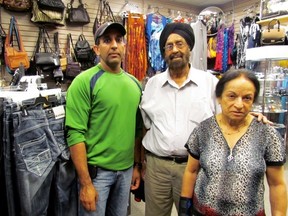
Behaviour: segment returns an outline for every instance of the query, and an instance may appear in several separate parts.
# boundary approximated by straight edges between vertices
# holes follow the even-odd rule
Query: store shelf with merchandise
[[[283,16],[270,17],[272,18],[265,19],[258,21],[257,20],[257,24],[266,25],[271,21],[274,19],[277,19],[281,22],[279,23],[283,23],[288,22],[288,15],[281,15]]]
[[[288,96],[288,46],[282,45],[276,46],[266,46],[247,49],[246,54],[246,68],[254,71],[260,82],[260,87],[259,98],[255,103],[253,107],[253,111],[260,112],[264,114],[269,120],[273,122],[276,129],[284,136],[286,136],[287,124]]]

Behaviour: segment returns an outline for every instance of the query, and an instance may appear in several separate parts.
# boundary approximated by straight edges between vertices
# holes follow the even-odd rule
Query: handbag
[[[73,24],[77,24],[82,25],[90,23],[90,18],[88,13],[86,9],[86,5],[82,3],[82,0],[79,0],[79,4],[80,3],[77,8],[73,8],[73,4],[74,0],[70,0],[72,1],[67,5],[66,19],[68,23]]]
[[[3,0],[3,7],[8,10],[13,11],[22,12],[20,11],[26,12],[24,11],[29,11],[32,6],[32,4],[31,0]]]
[[[76,77],[77,75],[81,73],[81,66],[79,62],[75,61],[74,60],[72,55],[71,50],[72,39],[71,34],[67,34],[67,44],[66,53],[67,61],[67,65],[65,73],[65,77],[69,79]],[[75,55],[74,56],[75,58]]]
[[[64,16],[65,10],[62,11],[64,12],[53,10],[43,9],[39,8],[37,1],[38,0],[32,0],[33,2],[32,9],[32,13],[31,20],[33,23],[48,24],[54,25],[57,26],[63,26],[65,25],[64,20],[65,19]]]
[[[93,33],[95,36],[96,31],[99,27],[101,25],[105,23],[106,22],[116,22],[115,18],[114,17],[113,13],[110,7],[109,2],[101,0],[99,2],[97,13],[93,24]]]
[[[273,45],[283,45],[287,44],[287,38],[285,29],[280,27],[280,22],[278,19],[274,19],[269,22],[267,29],[263,30],[261,36],[261,44],[262,46]],[[276,22],[277,24],[277,28],[271,28],[273,22]]]
[[[20,67],[22,65],[25,69],[29,68],[30,64],[29,60],[28,55],[24,48],[21,36],[16,19],[12,16],[10,20],[9,31],[5,40],[4,56],[5,62],[6,65],[9,70],[13,71]],[[17,48],[13,46],[13,37],[16,37],[17,44]]]
[[[60,0],[38,0],[38,7],[41,9],[52,10],[62,12],[64,11],[65,7],[64,3]]]
[[[89,42],[86,40],[84,35],[82,34],[80,35],[79,36],[77,42],[75,44],[74,51],[77,58],[77,60],[81,61],[86,60],[90,60],[91,52],[91,48]],[[73,47],[73,44],[72,45]]]
[[[60,62],[59,55],[57,52],[53,51],[49,43],[50,41],[49,35],[45,28],[41,27],[39,31],[38,39],[37,41],[35,54],[34,56],[36,65],[42,69],[44,71],[51,70],[60,67]],[[44,48],[44,52],[41,52],[41,48]]]

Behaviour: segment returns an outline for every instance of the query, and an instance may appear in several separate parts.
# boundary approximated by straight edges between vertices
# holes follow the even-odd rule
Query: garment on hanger
[[[2,195],[7,201],[7,215],[27,215],[31,216],[46,215],[67,215],[78,216],[78,211],[77,207],[78,199],[77,181],[75,169],[72,162],[64,134],[64,120],[65,114],[63,104],[65,101],[62,96],[58,97],[54,95],[41,96],[37,97],[29,97],[30,91],[20,93],[27,94],[22,101],[15,95],[11,92],[10,96],[4,97],[3,108],[3,142],[4,152],[3,167],[6,193],[0,195],[2,201]],[[14,103],[13,99],[18,101]]]
[[[148,43],[148,57],[150,65],[153,70],[149,70],[151,74],[148,74],[149,78],[150,77],[156,74],[156,72],[162,72],[166,70],[166,64],[164,60],[161,55],[161,53],[159,47],[159,41],[161,33],[163,29],[167,23],[167,21],[166,17],[158,13],[153,13],[146,15],[146,35]]]
[[[126,54],[126,58],[125,56],[126,61],[124,67],[125,70],[136,77],[141,82],[146,75],[148,62],[147,61],[146,43],[145,30],[145,23],[143,14],[133,14],[129,13],[127,23],[127,37]]]
[[[191,23],[191,26],[194,32],[195,37],[195,41],[197,41],[194,45],[194,47],[191,52],[190,61],[191,62],[193,67],[202,70],[207,71],[207,30],[205,25],[199,20],[194,23]]]

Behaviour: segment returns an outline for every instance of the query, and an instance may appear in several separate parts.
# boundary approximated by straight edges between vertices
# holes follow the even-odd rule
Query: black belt
[[[167,160],[174,161],[174,162],[179,164],[184,163],[188,161],[188,156],[159,156],[154,154],[149,151],[146,150],[146,153],[158,158],[161,159]]]

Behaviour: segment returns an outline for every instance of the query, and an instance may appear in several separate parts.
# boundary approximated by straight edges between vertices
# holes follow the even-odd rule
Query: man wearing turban
[[[145,194],[145,216],[166,216],[171,214],[173,203],[178,207],[181,193],[182,178],[188,159],[187,151],[184,147],[192,130],[202,121],[220,111],[214,92],[218,79],[209,73],[193,68],[189,62],[190,56],[190,51],[193,49],[195,41],[193,30],[189,24],[181,23],[171,23],[166,25],[161,34],[159,43],[161,53],[168,66],[166,71],[149,79],[145,88],[140,106],[143,119],[147,132],[143,139],[143,143],[146,153]]]

